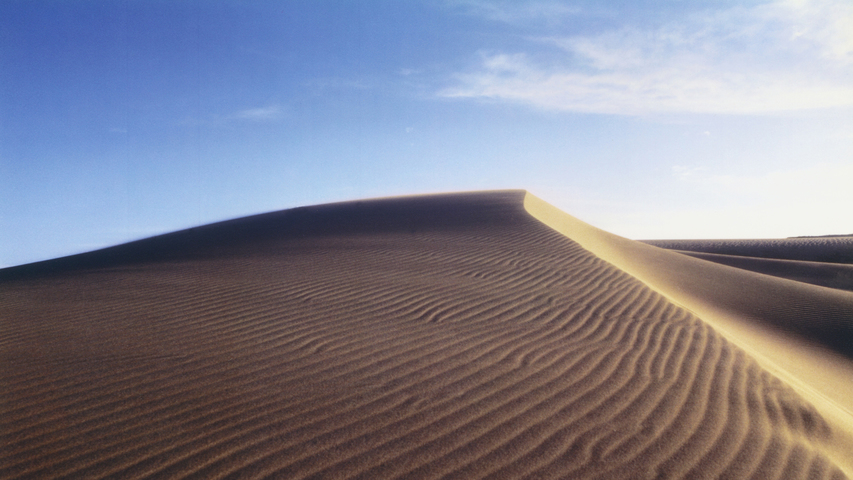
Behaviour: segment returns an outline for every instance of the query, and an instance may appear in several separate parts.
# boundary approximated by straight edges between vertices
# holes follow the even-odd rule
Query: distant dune
[[[821,267],[846,254],[820,239],[810,239],[809,256],[755,255],[764,246],[725,252],[667,244],[690,255],[621,238],[587,225],[521,190],[357,201],[287,210],[203,226],[80,255],[0,270],[0,478],[461,478],[756,478],[853,478],[853,292],[802,281],[847,270]]]
[[[657,240],[644,242],[651,245],[674,250],[693,257],[760,273],[831,288],[853,291],[853,236],[800,237],[785,239],[745,240]]]
[[[730,240],[652,240],[644,242],[658,247],[676,250],[712,254],[717,254],[769,259],[816,262],[853,265],[853,235],[842,236],[798,237],[782,239]]]

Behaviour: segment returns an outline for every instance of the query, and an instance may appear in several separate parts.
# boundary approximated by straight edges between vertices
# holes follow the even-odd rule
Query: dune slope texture
[[[643,242],[652,245],[677,251],[697,258],[777,277],[838,289],[853,291],[853,235],[842,236],[804,237],[781,239],[745,240],[660,240]]]
[[[850,478],[851,466],[844,452],[851,428],[847,407],[767,357],[745,337],[728,338],[717,325],[755,324],[780,333],[777,349],[795,348],[783,338],[799,338],[843,368],[851,362],[837,338],[826,340],[826,332],[848,336],[851,293],[782,280],[804,300],[835,301],[817,327],[797,325],[796,315],[742,314],[744,299],[724,299],[719,311],[701,307],[701,282],[673,294],[675,280],[654,276],[654,260],[639,266],[624,262],[635,242],[599,234],[521,190],[362,201],[288,210],[206,226],[63,259],[0,271],[0,478],[565,478]],[[724,278],[712,268],[737,270],[642,244],[638,256],[656,260],[662,270],[676,266],[669,255],[693,262],[682,274]],[[753,295],[767,276],[749,272]],[[721,302],[719,291],[705,300]]]

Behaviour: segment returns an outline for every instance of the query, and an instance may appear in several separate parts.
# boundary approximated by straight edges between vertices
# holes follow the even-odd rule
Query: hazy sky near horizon
[[[85,251],[215,221],[298,206],[369,197],[469,190],[522,188],[593,225],[630,238],[751,238],[853,233],[853,4],[847,0],[731,1],[481,1],[477,0],[371,1],[266,1],[6,0],[0,3],[0,268]]]

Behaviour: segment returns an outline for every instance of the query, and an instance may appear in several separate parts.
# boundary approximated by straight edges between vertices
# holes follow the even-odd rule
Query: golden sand
[[[853,293],[749,272],[616,237],[584,224],[520,190],[374,200],[294,209],[205,226],[82,255],[0,271],[0,478],[734,478],[850,478],[851,423],[849,356]]]

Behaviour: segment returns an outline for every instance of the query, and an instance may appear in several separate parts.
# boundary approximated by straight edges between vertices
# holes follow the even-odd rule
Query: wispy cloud
[[[676,178],[680,180],[686,180],[692,178],[698,174],[700,174],[706,169],[703,167],[690,166],[680,165],[674,165],[672,168],[672,175]]]
[[[229,113],[214,113],[201,117],[188,116],[179,121],[177,125],[194,127],[201,126],[220,127],[244,123],[264,123],[277,121],[285,115],[285,110],[276,104],[271,104],[266,106],[247,108]]]
[[[523,52],[482,53],[480,64],[470,71],[456,75],[454,85],[439,92],[442,97],[488,99],[521,103],[546,109],[617,114],[676,113],[686,112],[697,113],[755,114],[853,105],[853,85],[849,80],[853,72],[853,5],[845,0],[786,0],[754,6],[699,12],[672,22],[651,28],[625,27],[592,35],[539,37]]]
[[[563,2],[555,1],[533,0],[534,1],[510,0],[499,1],[489,0],[447,0],[449,4],[463,9],[466,13],[483,17],[493,21],[516,24],[535,22],[545,22],[551,24],[558,22],[563,18],[575,15],[582,10],[578,7],[567,5]]]
[[[235,113],[228,118],[232,119],[254,121],[268,121],[278,119],[282,114],[281,108],[277,105],[271,105],[267,106],[245,109]]]

